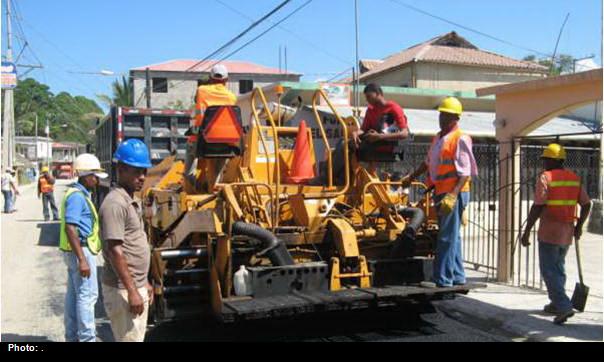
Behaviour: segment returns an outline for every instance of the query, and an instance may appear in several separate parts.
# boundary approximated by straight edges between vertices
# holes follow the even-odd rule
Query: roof
[[[160,63],[134,68],[130,71],[145,71],[147,67],[152,71],[179,72],[189,71],[194,72],[208,73],[213,65],[219,62],[218,60],[208,60],[198,64],[199,60],[185,59],[180,59],[178,60],[172,60]],[[297,73],[280,71],[279,69],[265,66],[245,61],[221,61],[220,63],[226,66],[230,74],[267,74],[302,75]]]
[[[534,62],[517,60],[512,58],[479,49],[465,39],[461,37],[455,32],[451,32],[444,35],[436,37],[425,42],[411,47],[388,57],[380,64],[360,76],[361,79],[376,75],[413,62],[425,62],[477,66],[506,69],[510,69],[528,72],[547,73],[547,68]]]
[[[496,130],[494,123],[496,117],[494,112],[464,112],[460,121],[460,126],[469,136],[476,137],[495,138]],[[417,136],[434,136],[439,130],[439,126],[438,119],[440,113],[436,110],[410,109],[405,107],[404,111],[409,121],[409,126],[411,133]],[[593,132],[585,123],[563,117],[555,117],[547,123],[530,134],[532,136],[541,136],[556,135]],[[345,118],[353,115],[352,113],[353,107],[338,107],[337,110],[340,116]],[[329,107],[321,106],[317,109],[323,113],[332,113]],[[593,139],[593,136],[573,136],[577,139]],[[365,115],[366,108],[362,107],[361,117]]]
[[[363,59],[359,61],[360,65],[360,69],[362,73],[373,69],[383,63],[383,60],[367,59]]]
[[[510,93],[514,93],[537,90],[546,88],[563,86],[567,86],[589,82],[596,81],[601,83],[603,78],[603,69],[601,68],[583,72],[560,76],[522,82],[489,87],[483,88],[476,90],[476,95],[481,96],[494,95]]]

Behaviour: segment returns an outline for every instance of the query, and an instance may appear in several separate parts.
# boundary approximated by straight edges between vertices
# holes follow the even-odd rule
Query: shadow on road
[[[7,333],[6,334],[2,333],[1,336],[2,342],[54,342],[43,336],[35,336],[23,335]]]
[[[59,245],[60,223],[56,222],[45,222],[41,223],[38,223],[37,226],[40,230],[39,240],[38,241],[38,245],[41,246],[58,247]]]
[[[199,318],[161,324],[149,330],[146,337],[145,341],[199,341],[210,342],[214,341],[289,342],[299,341],[318,342],[347,341],[355,342],[362,341],[376,341],[397,340],[421,336],[442,334],[443,332],[435,328],[434,324],[424,321],[414,306],[403,308],[395,308],[372,312],[365,311],[322,314],[293,318],[264,320],[224,325],[209,318]]]

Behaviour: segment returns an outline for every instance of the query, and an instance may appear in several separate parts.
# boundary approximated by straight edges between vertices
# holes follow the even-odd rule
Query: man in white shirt
[[[4,199],[4,213],[10,213],[15,212],[13,195],[19,195],[19,192],[17,188],[16,181],[14,175],[14,171],[7,168],[5,172],[2,176],[1,181],[1,186],[2,192]]]

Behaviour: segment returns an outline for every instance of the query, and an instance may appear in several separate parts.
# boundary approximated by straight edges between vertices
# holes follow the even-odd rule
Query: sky
[[[201,59],[211,53],[280,3],[283,0],[174,0],[168,1],[146,0],[13,0],[19,17],[13,27],[16,37],[13,45],[16,58],[25,40],[29,44],[18,63],[33,64],[41,62],[45,69],[35,69],[28,75],[49,85],[55,94],[64,91],[97,99],[96,94],[111,94],[110,84],[116,77],[76,74],[72,72],[97,72],[104,70],[125,74],[132,68],[174,59]],[[453,30],[480,48],[519,59],[536,51],[545,54],[553,53],[558,34],[566,16],[570,14],[559,43],[558,53],[572,55],[575,59],[596,54],[595,63],[601,64],[602,5],[600,0],[518,0],[496,1],[472,0],[359,0],[360,58],[380,59],[409,47]],[[279,46],[287,46],[289,70],[305,74],[304,80],[328,79],[355,65],[354,0],[313,0],[294,15],[230,59],[246,60],[273,67],[279,67]],[[277,22],[309,0],[293,0],[268,20]],[[410,9],[400,4],[407,4],[460,25],[501,40],[496,40]],[[271,26],[271,22],[264,22],[231,48],[235,49]],[[5,0],[2,0],[2,55],[6,51]]]

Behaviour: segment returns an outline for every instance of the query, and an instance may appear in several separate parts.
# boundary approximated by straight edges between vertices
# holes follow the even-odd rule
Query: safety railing
[[[216,188],[219,190],[226,187],[237,188],[244,187],[253,189],[260,202],[262,202],[258,189],[258,187],[266,188],[271,205],[271,211],[273,211],[277,208],[275,201],[275,197],[272,189],[270,185],[266,183],[258,182],[234,182],[236,183],[222,184],[216,184]],[[269,226],[274,232],[278,223],[277,214],[270,212],[270,217],[266,220],[269,222]],[[253,207],[254,203],[248,193],[246,191],[246,197],[250,206]],[[265,215],[269,215],[269,214],[262,204],[257,206]],[[252,213],[255,222],[257,222],[256,216]]]

